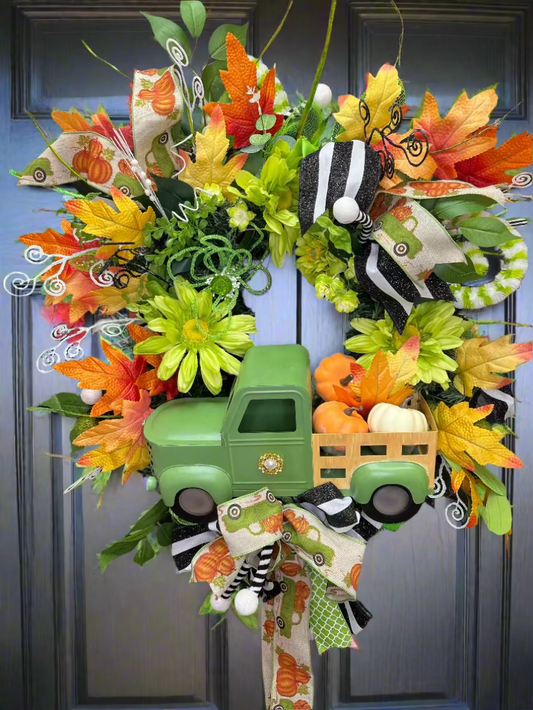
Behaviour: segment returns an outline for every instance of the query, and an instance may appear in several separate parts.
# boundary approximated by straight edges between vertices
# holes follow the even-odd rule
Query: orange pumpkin
[[[266,519],[261,522],[266,532],[269,533],[274,534],[282,531],[283,523],[283,514],[279,513]]]
[[[285,668],[289,668],[295,671],[297,667],[296,661],[293,656],[287,653],[281,653],[278,658],[278,662],[280,666]]]
[[[353,408],[348,407],[344,403],[336,401],[329,401],[319,405],[313,414],[313,425],[315,432],[322,433],[340,433],[344,434],[355,433],[364,433],[368,432],[368,425],[360,414]]]
[[[213,542],[210,547],[210,553],[214,554],[219,558],[225,557],[229,553],[229,549],[225,540],[222,538]]]
[[[233,558],[229,555],[221,559],[219,563],[218,568],[219,572],[224,576],[228,576],[234,572],[236,568],[235,562]]]
[[[315,384],[317,393],[323,400],[328,401],[337,400],[337,396],[333,387],[334,385],[347,390],[349,392],[348,386],[352,379],[350,364],[356,362],[355,358],[342,354],[336,354],[322,360],[315,372]]]
[[[301,668],[298,668],[296,672],[296,680],[298,684],[308,684],[311,679],[311,674]]]
[[[294,697],[298,691],[298,684],[295,677],[295,671],[290,668],[282,667],[277,671],[276,682],[277,691],[280,695],[286,697]]]
[[[210,553],[206,553],[199,558],[196,563],[194,569],[196,580],[199,582],[212,582],[217,574],[219,561],[217,555]]]
[[[296,577],[302,571],[302,567],[298,564],[293,562],[286,562],[280,565],[280,571],[285,575],[289,577]]]
[[[357,564],[352,567],[350,578],[353,589],[357,591],[360,578],[362,568],[362,564]]]
[[[294,705],[294,709],[292,710],[312,710],[312,708],[307,701],[303,700],[298,700]]]
[[[291,524],[298,533],[305,535],[309,527],[309,523],[304,516],[296,516],[295,512],[289,509],[285,511],[283,515],[287,521],[291,523]]]
[[[72,164],[75,171],[82,174],[88,172],[89,158],[89,152],[87,148],[83,148],[82,150],[78,152],[74,155]]]
[[[275,630],[275,622],[271,620],[266,620],[268,621],[265,621],[263,626],[266,634],[271,638],[275,637],[274,636]]]

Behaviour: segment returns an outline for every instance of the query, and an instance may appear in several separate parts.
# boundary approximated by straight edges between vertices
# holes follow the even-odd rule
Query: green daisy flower
[[[297,240],[297,247],[295,253],[298,258],[296,262],[297,267],[305,277],[310,284],[315,285],[317,277],[321,274],[325,274],[331,276],[337,275],[345,270],[345,264],[331,253],[328,248],[328,239],[322,230],[318,231],[311,229],[302,237]]]
[[[472,327],[473,322],[454,315],[455,311],[453,304],[441,301],[428,301],[414,307],[401,336],[387,313],[386,318],[378,321],[361,318],[357,318],[351,321],[352,327],[361,334],[354,336],[346,341],[345,346],[350,352],[366,354],[357,361],[366,368],[369,368],[377,351],[396,353],[413,335],[420,339],[420,350],[417,373],[411,381],[412,386],[422,381],[427,384],[435,382],[447,390],[450,380],[448,373],[457,370],[457,362],[443,351],[456,349],[462,345],[464,333]]]
[[[202,379],[214,396],[220,392],[222,385],[221,369],[233,375],[238,375],[241,362],[234,355],[241,357],[254,345],[248,334],[257,333],[255,317],[248,315],[230,316],[226,313],[214,310],[211,291],[207,290],[198,293],[185,279],[178,279],[175,283],[176,299],[168,295],[158,295],[148,301],[153,312],[159,315],[148,320],[148,328],[163,335],[152,337],[136,345],[133,353],[141,355],[165,354],[156,374],[162,380],[167,380],[178,370],[178,389],[182,392],[189,391],[196,377],[199,363]]]
[[[316,279],[315,285],[317,298],[321,299],[325,299],[333,303],[337,311],[341,313],[351,313],[358,307],[359,303],[358,295],[354,291],[347,289],[344,281],[341,276],[336,275],[332,277],[325,274],[320,274]]]
[[[226,211],[230,217],[229,226],[235,228],[242,232],[242,231],[246,230],[251,221],[256,217],[255,213],[247,209],[246,203],[239,201],[234,207],[228,208]]]

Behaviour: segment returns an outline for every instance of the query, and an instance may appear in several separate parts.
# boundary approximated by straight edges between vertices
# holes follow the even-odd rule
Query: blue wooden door
[[[89,490],[62,495],[75,476],[71,463],[55,455],[69,452],[68,420],[34,416],[26,410],[58,391],[72,390],[75,384],[55,374],[40,375],[34,364],[40,352],[50,345],[49,327],[40,316],[41,298],[12,299],[1,292],[1,360],[2,542],[0,546],[2,645],[1,707],[7,710],[72,710],[76,708],[215,708],[219,710],[262,710],[260,639],[234,619],[212,631],[206,618],[196,615],[207,590],[176,575],[169,554],[142,570],[125,557],[113,564],[102,578],[95,555],[111,540],[119,539],[151,500],[139,479],[109,490],[100,510]],[[424,509],[399,532],[380,535],[368,548],[359,592],[375,616],[360,638],[360,652],[332,652],[316,662],[316,709],[402,707],[462,708],[485,710],[529,710],[533,709],[533,614],[531,610],[533,518],[532,438],[529,434],[533,403],[533,380],[526,368],[518,373],[517,451],[527,466],[516,473],[502,472],[515,504],[510,557],[502,540],[481,530],[456,532],[446,523],[443,503]],[[8,169],[23,169],[44,147],[25,111],[30,110],[53,136],[57,129],[47,117],[52,108],[95,108],[103,100],[114,119],[127,117],[128,82],[89,55],[80,43],[83,38],[96,52],[125,71],[163,65],[166,61],[139,9],[178,19],[178,3],[153,0],[56,0],[4,0],[0,5],[0,171],[2,272],[26,269],[18,236],[58,225],[59,196],[36,189],[18,189]],[[432,0],[398,0],[407,26],[401,71],[415,113],[426,87],[431,88],[444,110],[464,87],[469,93],[499,83],[499,116],[510,112],[500,132],[503,138],[532,129],[531,100],[533,2],[529,0]],[[341,349],[348,324],[301,279],[290,261],[274,274],[274,285],[266,296],[248,299],[259,323],[258,344],[301,343],[310,350],[313,364]],[[396,58],[398,20],[388,1],[341,1],[325,78],[336,95],[362,91],[366,72]],[[296,0],[286,28],[266,56],[290,92],[309,90],[324,37],[328,0]],[[250,23],[250,51],[258,52],[270,37],[285,8],[285,0],[211,0],[208,28],[224,22]],[[488,320],[533,323],[533,278],[530,274],[517,297],[483,315]],[[493,324],[486,330],[495,338],[513,327]],[[526,204],[513,210],[513,215],[533,216]]]

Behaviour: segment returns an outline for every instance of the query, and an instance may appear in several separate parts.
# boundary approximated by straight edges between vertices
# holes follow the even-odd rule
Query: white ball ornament
[[[319,83],[316,90],[314,101],[319,107],[323,109],[328,107],[331,102],[333,97],[331,88],[327,84]]]
[[[211,605],[214,611],[221,613],[228,611],[231,605],[231,596],[227,598],[213,594],[211,596]]]
[[[94,405],[102,398],[103,394],[102,390],[82,389],[80,395],[83,402],[88,405]]]
[[[348,196],[345,196],[337,199],[333,206],[333,216],[340,224],[350,224],[357,220],[360,216],[361,212],[356,200]]]
[[[249,589],[243,589],[238,592],[235,598],[235,610],[242,616],[249,616],[253,614],[257,611],[259,602],[258,596],[253,590],[248,588]]]

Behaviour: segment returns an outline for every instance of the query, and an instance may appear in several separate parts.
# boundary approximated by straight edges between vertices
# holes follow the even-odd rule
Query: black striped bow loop
[[[176,527],[173,532],[171,553],[177,568],[178,573],[191,571],[191,563],[196,553],[205,545],[220,537],[220,532],[217,521],[206,524],[185,525]]]

